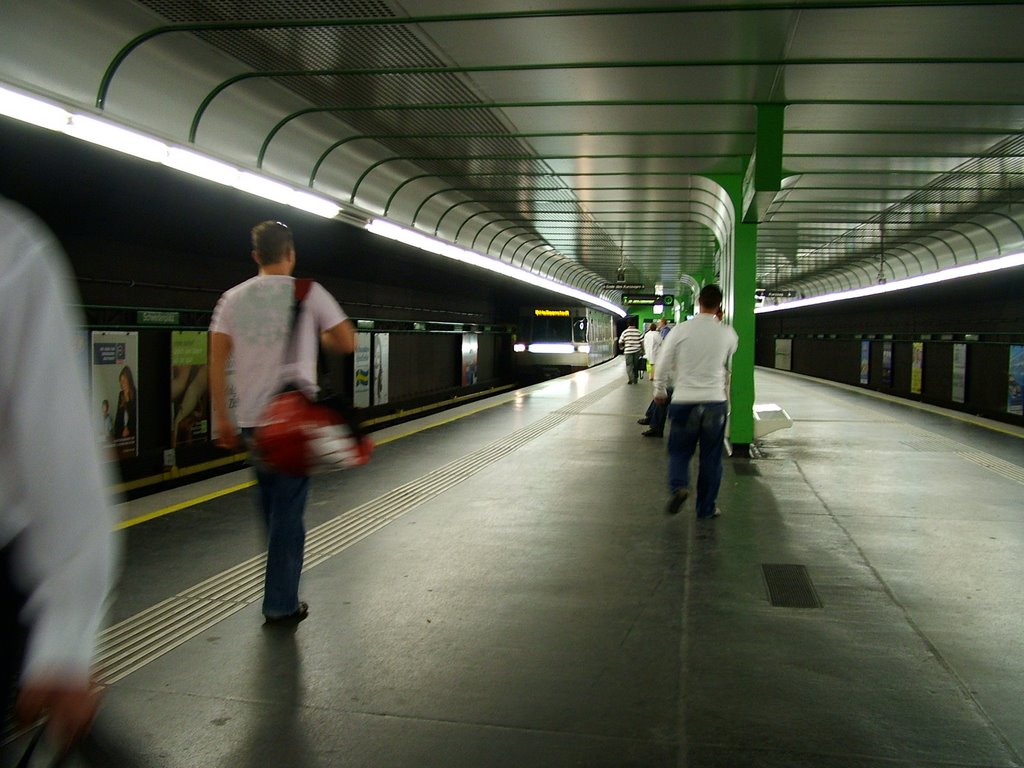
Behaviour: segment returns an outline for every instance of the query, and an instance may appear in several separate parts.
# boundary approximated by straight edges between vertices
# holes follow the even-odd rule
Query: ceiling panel
[[[596,290],[624,269],[629,282],[674,284],[683,273],[712,278],[720,268],[729,215],[723,191],[705,177],[738,184],[757,143],[759,106],[783,105],[782,185],[758,224],[758,277],[762,287],[815,292],[823,285],[870,282],[881,272],[939,269],[961,248],[982,259],[1024,246],[1024,167],[1024,48],[1024,5],[1013,2],[875,2],[871,0],[718,3],[506,0],[246,0],[19,0],[0,34],[0,80],[82,104],[238,163],[249,164],[357,207],[517,263],[547,252],[544,269]],[[90,42],[74,42],[73,67],[61,55],[80,29]],[[1008,221],[986,247],[973,231],[992,230]],[[159,32],[133,48],[126,48],[136,36]]]

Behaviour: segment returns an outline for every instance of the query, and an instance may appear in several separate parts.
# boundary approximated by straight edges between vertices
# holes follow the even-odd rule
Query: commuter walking
[[[116,544],[113,534],[114,516],[108,494],[109,484],[100,453],[75,336],[83,324],[70,290],[71,278],[61,249],[45,225],[22,208],[0,199],[0,403],[0,532],[0,633],[5,715],[17,687],[16,713],[24,724],[48,714],[48,734],[64,748],[88,729],[97,711],[98,695],[89,673],[108,594],[115,576]]]
[[[656,323],[652,322],[643,337],[644,354],[647,361],[647,374],[653,381],[655,360],[663,338],[657,329]]]
[[[638,318],[630,317],[626,328],[619,337],[618,343],[624,354],[628,384],[635,384],[637,380],[637,370],[640,357],[643,349],[642,336],[638,328]]]
[[[716,315],[721,310],[722,294],[718,285],[709,284],[699,293],[699,314],[672,331],[665,340],[659,357],[654,384],[656,402],[668,402],[667,389],[673,387],[668,413],[671,425],[668,443],[670,497],[665,510],[670,514],[678,513],[689,494],[689,464],[699,443],[700,449],[696,497],[696,513],[699,520],[719,516],[716,501],[721,481],[729,380],[729,368],[738,344],[737,334],[732,328],[720,322]]]
[[[659,402],[652,398],[644,417],[638,420],[639,424],[646,425],[650,427],[641,433],[644,437],[662,437],[667,418],[668,407],[667,402]],[[666,320],[661,319],[659,328],[656,332],[660,340],[656,347],[658,356],[670,329]],[[667,400],[671,400],[673,389],[670,384],[666,391]],[[652,371],[652,384],[655,375]]]
[[[302,303],[292,340],[292,315],[294,306],[296,253],[292,231],[280,222],[264,221],[252,229],[252,256],[258,267],[258,274],[224,293],[217,304],[210,324],[210,385],[217,444],[229,450],[250,439],[254,429],[263,425],[263,414],[271,398],[287,383],[295,384],[311,398],[316,398],[318,342],[332,353],[352,353],[355,348],[355,328],[335,299],[319,283],[313,283]],[[262,611],[268,625],[296,625],[308,616],[308,605],[298,597],[305,536],[304,513],[310,478],[293,476],[256,466],[260,503],[268,531],[268,550]],[[229,383],[235,397],[234,412],[229,409]],[[284,364],[290,344],[294,363]]]

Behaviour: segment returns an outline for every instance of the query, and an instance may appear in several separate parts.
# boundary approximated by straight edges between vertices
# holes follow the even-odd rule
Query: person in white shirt
[[[264,221],[252,229],[252,256],[258,267],[258,275],[225,292],[215,308],[210,327],[210,390],[217,445],[228,450],[237,448],[263,421],[263,414],[271,398],[287,384],[295,384],[313,400],[318,392],[316,371],[319,345],[334,353],[353,353],[356,343],[355,327],[333,297],[319,283],[312,283],[295,324],[293,364],[284,364],[291,337],[291,321],[295,295],[295,249],[292,231],[279,221]],[[289,475],[256,466],[261,505],[268,531],[268,550],[262,611],[267,624],[296,625],[308,616],[308,604],[299,601],[298,588],[302,568],[305,531],[303,519],[310,478]],[[234,410],[229,405],[229,367],[234,395]]]
[[[117,543],[113,535],[114,515],[108,489],[110,484],[95,436],[95,417],[89,406],[83,357],[76,349],[76,333],[83,325],[63,252],[50,231],[35,216],[15,204],[0,199],[0,435],[0,569],[3,585],[2,636],[5,707],[17,685],[16,712],[24,723],[48,714],[48,733],[65,746],[87,730],[97,712],[98,693],[91,681],[91,665],[117,562]]]
[[[655,362],[657,354],[663,340],[663,338],[658,329],[656,324],[652,322],[649,327],[643,338],[644,354],[647,361],[647,373],[653,380]]]
[[[695,505],[698,519],[707,519],[720,515],[716,503],[721,480],[731,358],[739,345],[736,331],[718,319],[723,297],[718,285],[710,284],[703,288],[698,298],[699,312],[694,318],[676,327],[665,339],[659,354],[654,383],[656,402],[667,402],[667,388],[673,388],[669,410],[671,425],[668,441],[670,497],[665,510],[670,514],[678,513],[689,494],[689,465],[698,444],[700,451]]]

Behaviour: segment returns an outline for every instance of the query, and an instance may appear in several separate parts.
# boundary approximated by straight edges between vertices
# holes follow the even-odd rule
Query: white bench
[[[758,439],[775,431],[790,428],[793,423],[792,419],[782,407],[773,403],[771,404],[755,404],[753,408],[754,422],[754,438]]]

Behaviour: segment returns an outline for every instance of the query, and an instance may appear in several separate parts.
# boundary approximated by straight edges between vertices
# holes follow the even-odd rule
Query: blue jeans
[[[668,413],[672,423],[668,440],[670,493],[690,486],[689,468],[690,463],[699,442],[700,450],[696,497],[696,512],[698,517],[709,517],[714,513],[717,497],[721,483],[727,404],[722,402],[670,404]]]
[[[262,611],[265,617],[275,618],[292,614],[299,609],[298,588],[303,564],[305,535],[304,510],[308,494],[309,478],[267,471],[256,466],[259,500],[267,530],[268,547]]]

